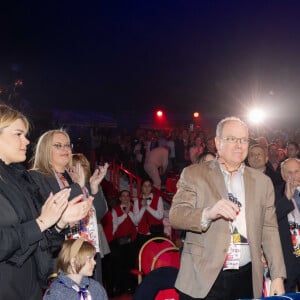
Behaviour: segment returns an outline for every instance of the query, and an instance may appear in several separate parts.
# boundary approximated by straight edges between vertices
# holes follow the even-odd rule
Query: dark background
[[[0,18],[1,37],[0,50],[0,86],[8,91],[16,78],[23,78],[22,94],[29,106],[60,109],[90,110],[104,112],[135,111],[142,114],[161,108],[170,113],[191,113],[197,109],[203,116],[216,118],[228,114],[242,116],[254,105],[260,104],[270,116],[270,122],[280,125],[297,124],[299,109],[300,78],[299,74],[300,32],[300,1],[262,1],[164,0],[108,1],[10,1],[1,7]]]

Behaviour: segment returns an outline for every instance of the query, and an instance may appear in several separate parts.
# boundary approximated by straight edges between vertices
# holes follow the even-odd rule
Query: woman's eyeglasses
[[[68,149],[66,150],[73,149],[73,144],[68,143],[66,144],[56,143],[51,146],[54,146],[57,150]]]

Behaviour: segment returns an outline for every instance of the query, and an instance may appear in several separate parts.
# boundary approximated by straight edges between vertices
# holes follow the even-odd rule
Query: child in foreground
[[[88,277],[92,276],[94,268],[96,264],[94,258],[96,251],[94,246],[82,238],[75,240],[66,240],[63,245],[57,260],[57,267],[59,275],[56,279],[46,291],[43,300],[86,300],[108,300],[108,299],[105,289],[96,281]]]

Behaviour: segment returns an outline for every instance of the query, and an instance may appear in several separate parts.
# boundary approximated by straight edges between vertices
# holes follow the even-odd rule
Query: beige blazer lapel
[[[211,161],[209,166],[210,172],[211,181],[214,187],[214,188],[219,195],[219,199],[224,198],[224,199],[228,199],[228,195],[227,190],[224,179],[224,177],[220,168],[218,161],[216,159],[212,161]]]

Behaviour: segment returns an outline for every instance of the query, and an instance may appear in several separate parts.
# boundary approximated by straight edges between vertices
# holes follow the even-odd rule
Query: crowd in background
[[[158,147],[167,147],[169,151],[167,172],[171,172],[179,174],[183,168],[190,164],[195,162],[197,156],[204,152],[209,152],[216,153],[214,141],[214,132],[209,129],[204,129],[196,128],[192,131],[185,128],[176,128],[172,129],[163,129],[159,130],[155,129],[137,129],[134,135],[126,134],[106,134],[105,131],[97,130],[93,130],[90,149],[86,153],[89,158],[91,152],[95,158],[95,164],[105,161],[115,161],[120,163],[135,174],[143,178],[148,177],[143,166],[151,150]],[[290,156],[293,151],[297,152],[300,146],[300,130],[278,130],[270,131],[271,130],[260,133],[254,131],[250,133],[250,144],[257,142],[263,143],[265,147],[269,146],[268,158],[272,165],[276,170],[278,164],[286,158]]]
[[[26,137],[29,126],[29,122],[25,116],[5,106],[0,106],[2,113],[0,138],[1,144],[1,199],[4,210],[1,226],[2,233],[7,235],[6,245],[1,251],[2,260],[8,263],[1,266],[10,274],[7,282],[15,282],[17,289],[1,289],[4,297],[9,295],[10,299],[17,299],[22,292],[24,286],[17,283],[27,280],[31,287],[25,299],[40,299],[41,291],[31,294],[36,288],[38,279],[45,283],[45,277],[49,272],[59,255],[59,251],[64,239],[81,239],[79,243],[72,242],[75,246],[69,245],[73,253],[78,253],[86,240],[93,246],[89,251],[96,255],[98,277],[94,272],[95,286],[95,293],[103,293],[101,286],[101,258],[111,257],[103,263],[104,284],[110,296],[135,288],[135,281],[128,277],[126,285],[124,279],[130,272],[135,263],[138,251],[144,242],[152,237],[165,235],[163,219],[165,215],[163,200],[153,187],[164,188],[165,181],[168,176],[179,175],[183,169],[191,164],[198,164],[217,157],[214,134],[207,130],[196,129],[150,130],[137,129],[135,136],[125,135],[104,135],[94,130],[91,139],[91,145],[83,147],[77,140],[72,140],[66,131],[60,129],[47,131],[39,137],[32,160],[34,169],[29,172],[17,164],[26,160],[26,148],[30,141]],[[263,172],[271,178],[276,192],[276,206],[281,198],[290,200],[294,196],[294,191],[300,184],[300,168],[299,161],[300,131],[291,132],[277,131],[266,135],[250,134],[249,153],[245,163],[249,166]],[[141,194],[133,199],[128,190],[121,191],[118,199],[111,199],[105,189],[105,176],[109,165],[102,162],[118,162],[143,179]],[[300,214],[290,222],[290,214],[296,208],[296,204],[292,204],[283,216],[277,215],[283,230],[280,235],[290,241],[282,240],[282,247],[291,242],[289,232],[300,228]],[[96,261],[92,258],[81,263],[89,269],[83,273],[73,265],[64,269],[66,277],[60,279],[65,287],[70,279],[81,284],[81,280],[93,273]],[[294,268],[288,270],[288,278],[294,279],[285,287],[293,291],[296,282],[300,283],[300,273],[293,274]],[[300,237],[299,241],[292,245],[297,257],[296,264],[300,258]],[[242,144],[242,138],[228,137],[229,143]],[[43,270],[32,272],[32,266],[43,266]],[[286,265],[295,259],[285,254]],[[110,249],[103,249],[103,242],[109,243]],[[74,290],[76,296],[88,291]],[[35,234],[33,238],[29,233],[34,229]],[[16,205],[15,199],[19,199],[20,205]],[[128,254],[136,254],[130,260]],[[26,276],[30,270],[32,276]],[[297,238],[300,234],[293,233]]]
[[[114,144],[113,148],[118,150],[118,152],[110,152],[114,159],[134,173],[143,178],[149,178],[151,174],[147,174],[147,167],[145,170],[145,164],[156,150],[165,148],[168,149],[168,165],[164,172],[159,174],[162,181],[161,189],[164,189],[164,179],[169,176],[179,175],[183,168],[191,164],[204,162],[213,159],[217,154],[213,136],[204,131],[198,130],[192,132],[185,129],[171,131],[161,130],[137,130],[135,137],[126,136],[126,139],[116,138],[114,142],[119,141],[119,143]],[[300,132],[298,131],[289,134],[279,131],[270,133],[268,136],[256,136],[252,134],[249,143],[249,152],[245,163],[249,166],[263,172],[271,178],[275,189],[281,188],[284,183],[284,179],[281,172],[281,163],[288,158],[299,158]],[[116,237],[110,235],[110,241],[114,241],[111,248],[114,250]],[[184,238],[184,233],[182,231],[180,239],[176,241],[179,246]],[[107,199],[113,211],[116,204]],[[120,249],[116,251],[120,257],[122,257]],[[132,210],[135,202],[132,198]],[[117,200],[117,207],[121,204]],[[122,196],[119,200],[122,202]],[[123,254],[127,253],[123,250]]]

